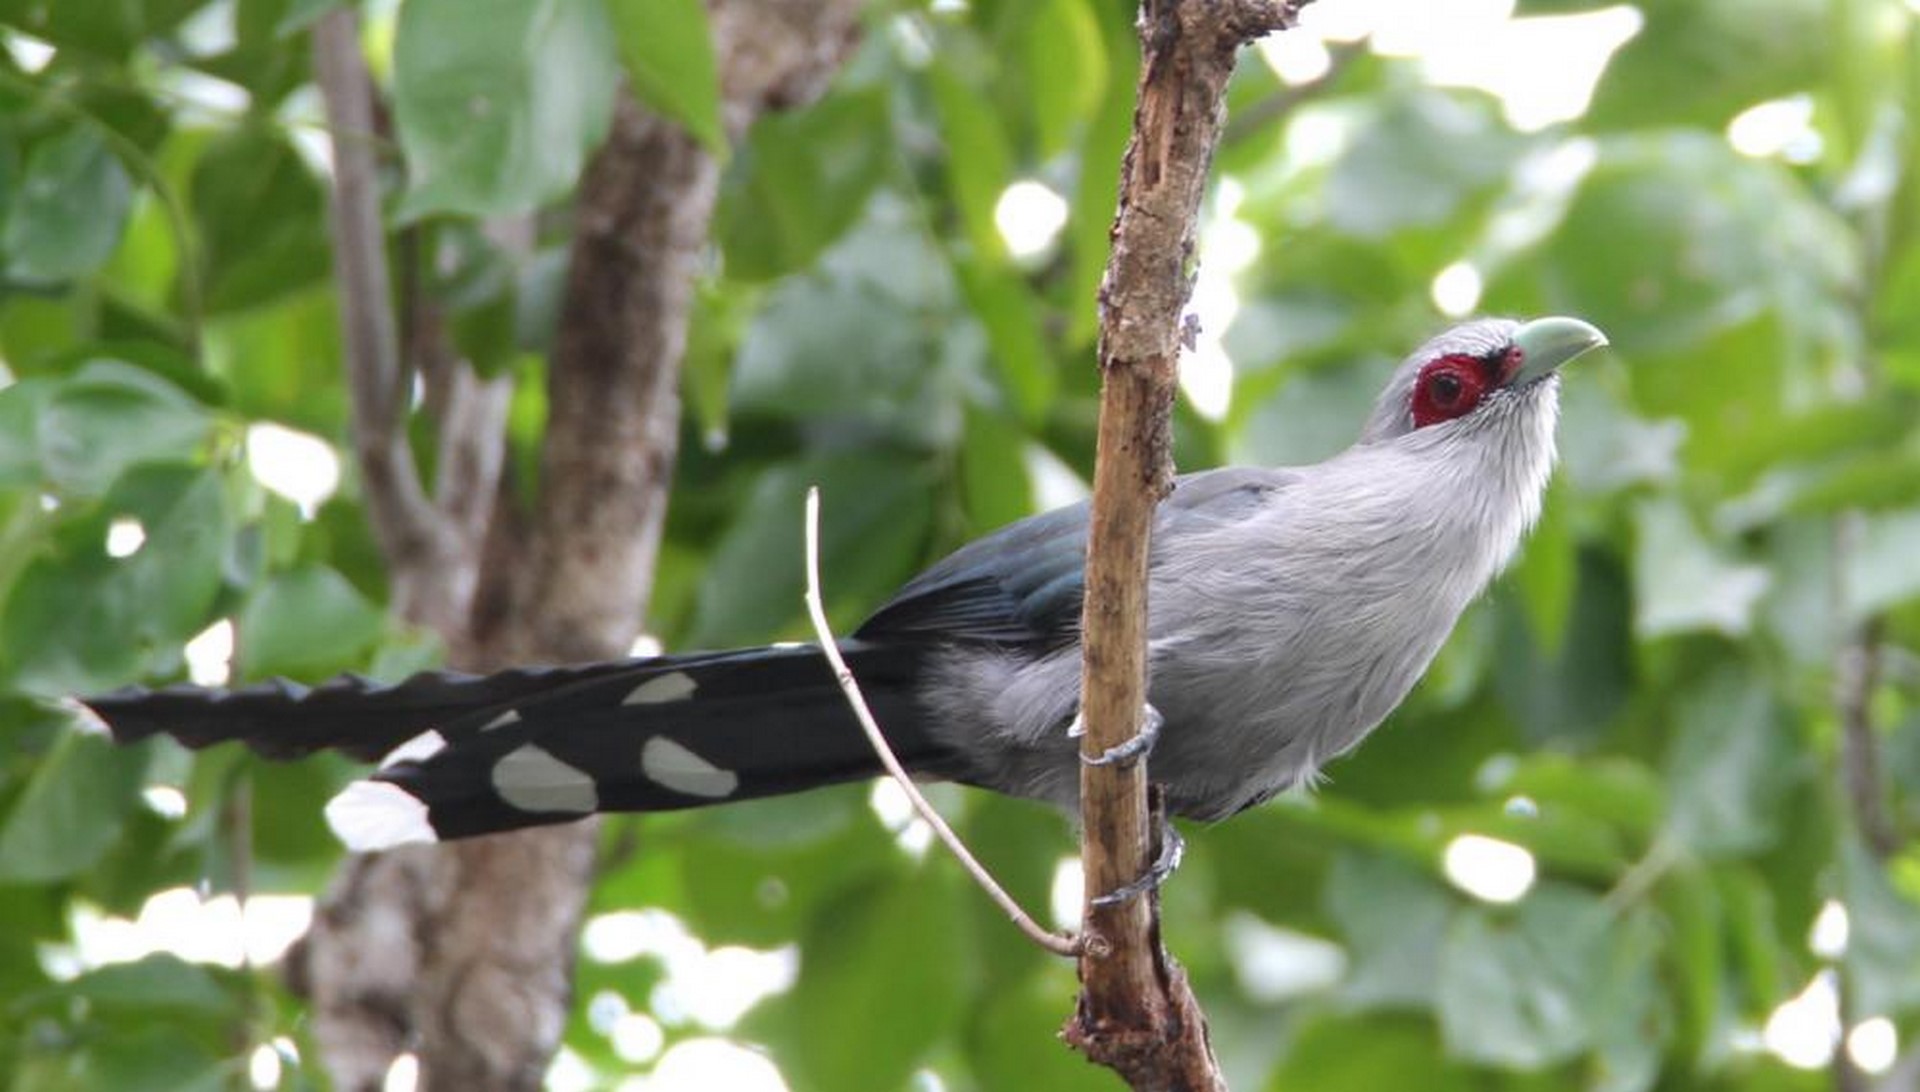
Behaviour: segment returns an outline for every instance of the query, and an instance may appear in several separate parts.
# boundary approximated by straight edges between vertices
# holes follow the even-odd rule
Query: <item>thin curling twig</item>
[[[958,860],[974,880],[1022,932],[1042,948],[1057,955],[1071,958],[1080,955],[1080,941],[1042,928],[992,876],[922,794],[889,746],[851,671],[839,651],[822,604],[819,574],[819,488],[810,486],[806,500],[805,535],[807,580],[806,603],[817,639],[858,722],[889,775],[906,794],[914,810]]]

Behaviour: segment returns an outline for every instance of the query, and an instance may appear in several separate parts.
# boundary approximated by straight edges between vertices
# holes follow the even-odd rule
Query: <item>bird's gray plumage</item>
[[[1465,417],[1415,430],[1409,411],[1410,390],[1424,363],[1448,354],[1483,358],[1505,349],[1517,323],[1485,320],[1456,328],[1420,348],[1394,373],[1356,445],[1313,468],[1213,470],[1183,477],[1156,519],[1149,590],[1149,700],[1166,721],[1149,766],[1175,812],[1212,820],[1250,806],[1311,776],[1323,762],[1350,749],[1395,707],[1419,678],[1462,612],[1505,564],[1536,517],[1554,458],[1557,378],[1497,390]],[[1043,649],[955,641],[931,658],[925,698],[936,737],[971,763],[967,780],[1073,807],[1078,794],[1077,745],[1064,731],[1077,706],[1080,656],[1071,634],[1054,633]],[[1085,511],[1059,511],[975,543],[903,591],[910,603],[948,589],[963,572],[968,603],[987,601],[995,581],[982,577],[995,561],[1024,574],[1039,535],[1063,554],[1084,550]],[[1069,610],[1055,602],[1051,616],[1060,628],[1078,623],[1078,585]],[[974,629],[995,629],[975,609]]]
[[[1524,324],[1490,318],[1457,326],[1417,349],[1392,376],[1352,447],[1312,467],[1213,470],[1183,476],[1155,516],[1149,592],[1149,700],[1165,721],[1148,766],[1176,814],[1221,818],[1305,780],[1375,727],[1409,692],[1465,609],[1508,561],[1537,515],[1554,459],[1558,364],[1605,341],[1590,325],[1562,318]],[[267,683],[230,692],[134,689],[87,700],[124,740],[162,731],[195,746],[232,738],[281,756],[329,746],[362,755],[407,741],[375,775],[344,796],[335,827],[364,847],[564,821],[590,810],[660,810],[787,792],[878,772],[878,765],[839,699],[817,648],[777,646],[477,677],[433,672],[392,688],[351,680],[314,690]],[[1078,744],[1068,735],[1080,688],[1079,627],[1088,512],[1084,503],[1026,519],[965,546],[908,584],[842,645],[902,760],[915,770],[1072,807],[1078,797]],[[1478,401],[1452,401],[1467,385]],[[1458,381],[1442,389],[1436,368]]]

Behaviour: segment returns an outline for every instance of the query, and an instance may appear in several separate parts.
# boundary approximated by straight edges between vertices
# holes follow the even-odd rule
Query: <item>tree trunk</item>
[[[403,371],[389,313],[371,161],[372,98],[351,8],[332,11],[316,25],[316,60],[336,141],[335,242],[355,407],[355,448],[398,609],[440,632],[461,668],[608,658],[626,653],[643,616],[676,453],[679,373],[692,289],[718,192],[719,166],[685,131],[623,98],[610,136],[579,184],[570,276],[548,371],[550,415],[544,440],[541,490],[531,513],[519,513],[499,486],[499,414],[447,412],[440,417],[441,449],[467,452],[461,487],[427,493],[407,452],[396,377]],[[424,1090],[539,1088],[566,1023],[579,926],[595,864],[595,821],[471,841],[349,858],[321,902],[311,933],[289,959],[289,977],[311,1000],[314,1032],[337,1086],[345,1092],[379,1088],[396,1055],[416,1051]],[[711,17],[729,132],[736,138],[763,112],[815,99],[857,41],[858,0],[715,0]],[[455,366],[467,406],[505,397]],[[494,498],[490,511],[469,519],[475,496]]]

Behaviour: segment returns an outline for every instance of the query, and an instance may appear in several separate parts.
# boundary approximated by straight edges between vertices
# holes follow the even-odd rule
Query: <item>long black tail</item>
[[[294,758],[329,748],[366,760],[384,757],[378,772],[344,790],[328,807],[328,819],[350,848],[377,849],[408,842],[452,839],[575,819],[590,812],[669,810],[793,792],[880,773],[880,764],[848,708],[825,659],[815,646],[795,645],[504,672],[486,676],[431,671],[387,687],[350,675],[310,689],[280,680],[232,690],[191,688],[131,689],[84,699],[123,743],[162,733],[193,747],[240,740],[270,758]],[[841,646],[900,759],[911,769],[937,770],[947,757],[928,735],[913,695],[918,650],[849,640]]]

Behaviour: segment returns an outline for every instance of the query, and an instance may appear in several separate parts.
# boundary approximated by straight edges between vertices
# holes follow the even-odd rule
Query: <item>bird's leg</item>
[[[1153,749],[1165,720],[1150,703],[1143,703],[1140,728],[1133,736],[1095,756],[1082,756],[1081,761],[1088,766],[1129,765],[1142,759]],[[1085,732],[1083,715],[1077,712],[1068,732],[1069,738],[1077,738]]]
[[[1184,839],[1166,816],[1159,785],[1150,789],[1153,795],[1152,811],[1157,831],[1158,855],[1142,877],[1091,900],[1094,906],[1103,907],[1119,905],[1150,891],[1156,890],[1176,871],[1184,852]],[[1164,717],[1149,703],[1143,703],[1140,727],[1133,736],[1095,756],[1080,756],[1083,764],[1091,766],[1130,765],[1143,759],[1152,751],[1164,724]],[[1077,711],[1068,731],[1069,738],[1077,738],[1085,733],[1084,716]]]
[[[1158,856],[1141,877],[1114,890],[1091,900],[1092,906],[1109,907],[1121,904],[1161,887],[1179,866],[1185,849],[1184,839],[1158,804],[1158,791],[1156,787],[1156,804],[1153,811],[1158,830]]]

